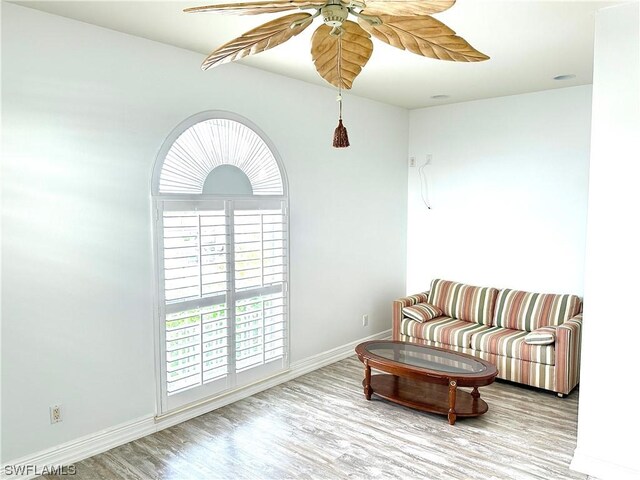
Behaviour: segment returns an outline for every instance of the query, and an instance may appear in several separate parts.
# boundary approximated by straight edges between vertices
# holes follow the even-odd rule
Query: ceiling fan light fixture
[[[323,21],[325,25],[336,28],[336,27],[340,27],[347,18],[350,11],[345,7],[339,4],[330,4],[322,7],[321,12],[323,17]]]

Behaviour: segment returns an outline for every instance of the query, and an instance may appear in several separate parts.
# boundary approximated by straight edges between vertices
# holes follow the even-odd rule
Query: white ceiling
[[[433,60],[394,48],[374,38],[374,54],[354,83],[352,92],[357,95],[408,108],[414,108],[587,84],[592,82],[594,11],[623,1],[543,0],[458,0],[452,9],[433,16],[445,23],[477,49],[491,57],[488,61],[477,63],[462,63]],[[288,13],[241,16],[218,15],[209,13],[185,14],[183,8],[214,3],[229,3],[238,0],[193,0],[175,2],[153,1],[38,1],[14,2],[33,8],[198,52],[205,55],[220,45],[260,24]],[[301,34],[276,48],[242,60],[244,64],[320,85],[328,86],[315,71],[310,55],[310,37],[321,21],[317,20]],[[561,74],[576,74],[574,79],[557,81],[552,78]],[[450,95],[448,99],[433,100],[432,95]],[[216,67],[201,74],[216,75]]]

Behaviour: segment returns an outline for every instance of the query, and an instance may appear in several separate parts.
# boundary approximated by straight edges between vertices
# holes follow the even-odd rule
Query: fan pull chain
[[[338,148],[345,148],[350,146],[347,131],[342,122],[342,71],[341,67],[342,59],[342,31],[340,31],[337,41],[338,43],[337,66],[338,80],[338,91],[339,89],[337,100],[339,104],[339,122],[337,128],[335,129],[333,141],[333,147]]]

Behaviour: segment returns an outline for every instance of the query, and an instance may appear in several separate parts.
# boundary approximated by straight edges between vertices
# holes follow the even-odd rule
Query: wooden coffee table
[[[454,425],[457,417],[474,417],[484,414],[488,409],[487,403],[480,398],[478,387],[490,385],[498,374],[497,368],[493,364],[473,356],[441,348],[421,345],[401,341],[381,340],[364,342],[356,347],[355,351],[365,367],[365,377],[363,383],[365,398],[370,401],[372,394],[402,405],[424,411],[448,416],[449,424]],[[371,368],[388,373],[371,375]],[[474,387],[470,393],[456,387]]]

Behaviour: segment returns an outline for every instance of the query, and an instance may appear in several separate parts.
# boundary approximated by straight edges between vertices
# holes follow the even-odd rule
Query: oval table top
[[[453,378],[457,379],[460,386],[464,384],[471,386],[491,383],[498,373],[496,366],[486,361],[474,356],[438,347],[420,345],[408,342],[387,340],[374,340],[359,344],[356,348],[356,353],[361,361],[367,360],[371,367],[375,368],[380,367],[385,371],[393,374],[392,370],[402,370],[406,373],[410,372],[417,376],[423,376],[434,378],[449,379]]]

